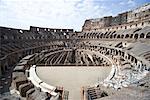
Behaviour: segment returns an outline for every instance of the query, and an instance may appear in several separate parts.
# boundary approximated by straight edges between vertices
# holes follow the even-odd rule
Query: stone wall
[[[127,24],[135,23],[140,21],[141,22],[145,22],[146,19],[147,21],[150,17],[150,4],[145,4],[147,5],[144,5],[134,10],[133,10],[116,15],[118,16],[111,17],[113,16],[108,16],[101,18],[91,19],[87,19],[84,24],[82,28],[82,30],[83,32],[88,31],[96,31],[104,29],[104,28],[117,26]]]

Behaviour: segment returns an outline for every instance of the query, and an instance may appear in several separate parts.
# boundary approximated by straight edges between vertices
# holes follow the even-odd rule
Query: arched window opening
[[[120,38],[120,35],[118,35],[117,38]]]
[[[110,38],[112,38],[112,35],[110,35]]]
[[[103,34],[101,34],[100,37],[101,39],[103,36]]]
[[[141,33],[140,36],[140,38],[144,38],[144,33]]]
[[[150,38],[150,31],[146,36],[146,38]]]
[[[138,39],[138,34],[135,34],[134,37],[136,39]]]
[[[129,38],[129,34],[126,34],[125,38]]]
[[[116,34],[114,34],[114,38],[116,38]]]
[[[131,39],[133,36],[133,34],[131,34],[130,37]]]
[[[121,35],[121,38],[125,37],[123,36],[125,35]]]

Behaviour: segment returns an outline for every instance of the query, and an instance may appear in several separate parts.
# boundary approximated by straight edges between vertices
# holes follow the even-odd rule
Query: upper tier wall
[[[150,4],[145,4],[147,5],[144,5],[136,9],[126,12],[119,14],[118,15],[114,17],[110,16],[102,17],[104,18],[88,19],[86,20],[82,28],[82,30],[83,32],[88,31],[97,31],[105,29],[105,30],[113,28],[116,28],[117,30],[120,29],[127,29],[125,28],[131,25],[136,25],[136,27],[138,27],[137,25],[138,23],[142,23],[142,25],[140,27],[147,25],[149,24],[150,14]],[[123,27],[121,26],[127,26],[124,28],[120,28],[118,27]],[[143,23],[145,23],[147,24],[143,25]],[[148,24],[147,23],[148,22]]]

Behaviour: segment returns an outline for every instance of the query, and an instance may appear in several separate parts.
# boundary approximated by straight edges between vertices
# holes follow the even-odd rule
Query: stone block
[[[20,77],[21,77],[25,76],[23,72],[13,72],[12,75],[12,79],[14,80]]]
[[[21,84],[19,87],[19,91],[21,96],[24,97],[26,97],[26,93],[29,89],[34,88],[34,85],[31,83],[24,83],[26,84]]]
[[[26,93],[26,99],[28,100],[30,94],[31,95],[35,90],[35,88],[33,88],[29,89]]]
[[[28,82],[27,78],[24,76],[22,77],[20,77],[15,80],[13,80],[13,85],[16,90],[19,90],[19,86],[22,84],[24,84]]]
[[[16,72],[25,72],[25,66],[23,65],[19,66],[15,66],[15,67],[13,71]]]

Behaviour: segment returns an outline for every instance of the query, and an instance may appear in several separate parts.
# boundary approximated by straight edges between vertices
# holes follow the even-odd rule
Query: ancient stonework
[[[86,19],[81,32],[76,32],[72,29],[60,29],[39,27],[31,26],[29,30],[17,29],[6,27],[0,27],[0,41],[1,43],[0,50],[0,99],[5,99],[18,100],[22,99],[33,100],[78,100],[79,98],[82,100],[149,100],[150,96],[150,36],[150,4],[146,4],[136,9],[119,14],[116,17],[108,16],[102,18],[90,19]],[[50,71],[54,68],[61,68],[61,72],[57,72],[52,74],[47,69],[40,72],[45,74],[41,77],[39,73],[39,68],[49,68]],[[91,68],[98,68],[97,71],[101,70],[103,68],[109,68],[104,70],[104,75],[94,76],[98,74],[103,72],[92,73]],[[55,79],[56,76],[63,77],[68,77],[68,80],[64,82],[65,86],[59,84],[55,84],[63,79]],[[76,69],[75,73],[71,72],[71,74],[67,75],[67,71],[63,74],[59,74],[65,70],[72,69]],[[91,85],[84,85],[84,79],[86,79],[86,83],[91,82]],[[93,78],[86,78],[89,74],[89,77],[93,75]],[[72,87],[70,88],[67,83],[70,83]],[[84,76],[82,81],[80,76]],[[79,76],[80,72],[82,72],[82,75]],[[111,72],[108,75],[106,74],[107,72]],[[77,94],[77,89],[80,89]],[[81,70],[85,68],[85,71]],[[88,74],[86,73],[88,68]],[[80,85],[79,87],[76,85]]]

